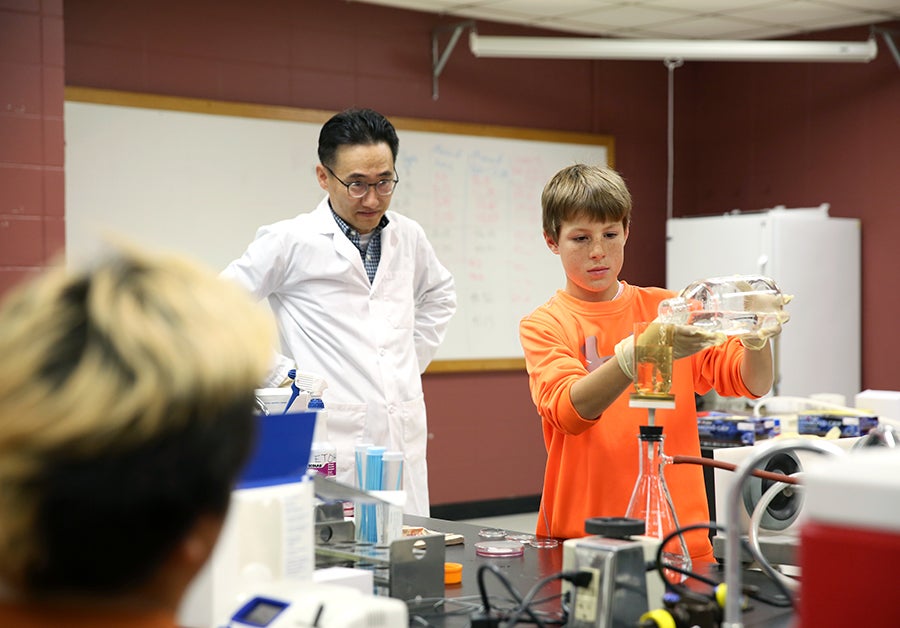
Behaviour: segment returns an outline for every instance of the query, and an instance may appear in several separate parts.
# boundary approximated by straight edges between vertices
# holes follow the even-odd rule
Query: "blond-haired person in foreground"
[[[10,293],[0,305],[0,627],[157,628],[175,626],[176,611],[187,586],[211,554],[226,512],[233,484],[252,447],[255,427],[254,388],[265,376],[274,346],[274,327],[268,315],[237,287],[184,259],[123,249],[82,273],[55,269]]]

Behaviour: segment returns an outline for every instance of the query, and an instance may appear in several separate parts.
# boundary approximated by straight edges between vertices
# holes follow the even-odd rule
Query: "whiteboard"
[[[155,97],[149,106],[79,88],[68,88],[65,107],[67,263],[86,262],[103,244],[106,233],[121,234],[140,244],[188,254],[219,270],[243,253],[259,226],[311,211],[324,195],[314,175],[319,128],[331,113],[306,111],[299,119],[284,119],[284,108],[271,108],[272,118],[255,105],[245,115],[222,114],[211,102]],[[543,138],[541,132],[392,118],[401,144],[396,165],[400,180],[390,208],[421,223],[442,262],[454,275],[460,304],[432,370],[521,367],[522,350],[518,338],[518,321],[565,284],[559,259],[548,250],[542,238],[540,197],[543,186],[558,169],[577,162],[606,164],[611,162],[612,139],[601,135],[546,133],[553,141]],[[222,111],[234,111],[236,106],[222,103]]]

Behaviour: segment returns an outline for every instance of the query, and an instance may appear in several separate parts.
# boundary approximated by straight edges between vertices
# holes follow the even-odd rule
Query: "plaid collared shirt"
[[[332,208],[332,214],[337,224],[345,235],[355,246],[359,250],[366,272],[371,283],[374,279],[380,261],[381,251],[381,233],[384,228],[389,222],[386,215],[382,216],[381,220],[373,232],[367,246],[362,245],[359,231],[352,227],[337,214]]]

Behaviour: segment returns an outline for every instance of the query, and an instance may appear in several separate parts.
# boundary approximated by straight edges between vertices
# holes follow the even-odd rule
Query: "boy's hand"
[[[639,336],[635,346],[669,345],[673,347],[673,360],[677,360],[694,354],[705,349],[722,343],[726,340],[726,336],[719,332],[710,332],[694,326],[662,323],[657,319],[648,325],[646,330]]]
[[[756,351],[762,350],[766,345],[769,339],[779,335],[781,331],[781,324],[776,325],[778,326],[765,328],[754,332],[738,336],[738,339],[745,349]]]
[[[623,373],[627,376],[629,380],[634,380],[634,335],[629,335],[618,342],[614,348],[614,353],[619,366]]]
[[[631,336],[626,337],[615,346],[615,354],[620,367],[624,374],[630,379],[634,379],[634,346],[671,345],[673,349],[673,360],[677,360],[694,354],[707,348],[723,343],[727,339],[724,334],[717,332],[709,332],[693,326],[660,323],[655,320],[649,324],[636,340]]]
[[[677,360],[685,357],[688,357],[705,349],[721,344],[726,341],[726,336],[720,332],[711,332],[700,329],[694,326],[680,325],[675,325],[673,345],[673,360]]]
[[[747,349],[757,351],[763,349],[770,338],[778,336],[781,332],[783,324],[789,321],[790,315],[782,308],[793,299],[792,295],[780,295],[752,293],[751,286],[745,284],[737,286],[746,292],[751,292],[745,298],[745,303],[744,307],[747,312],[754,312],[763,319],[763,327],[756,331],[738,336],[740,342]]]

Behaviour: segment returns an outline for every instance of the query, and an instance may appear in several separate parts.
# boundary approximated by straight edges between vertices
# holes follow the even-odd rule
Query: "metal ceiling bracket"
[[[448,60],[463,31],[468,28],[474,28],[474,21],[465,21],[456,24],[438,27],[433,30],[432,37],[432,71],[433,75],[432,86],[432,96],[433,100],[438,100],[438,79]],[[440,52],[439,36],[446,31],[452,31],[449,42],[443,52]]]
[[[879,33],[881,34],[886,44],[899,67],[900,67],[900,53],[898,50],[896,43],[893,38],[896,35],[900,35],[900,31],[876,27],[872,29],[872,35]]]
[[[673,218],[673,208],[674,198],[673,194],[674,186],[674,71],[683,65],[683,59],[677,58],[668,58],[663,61],[668,73],[667,129],[667,218]]]

